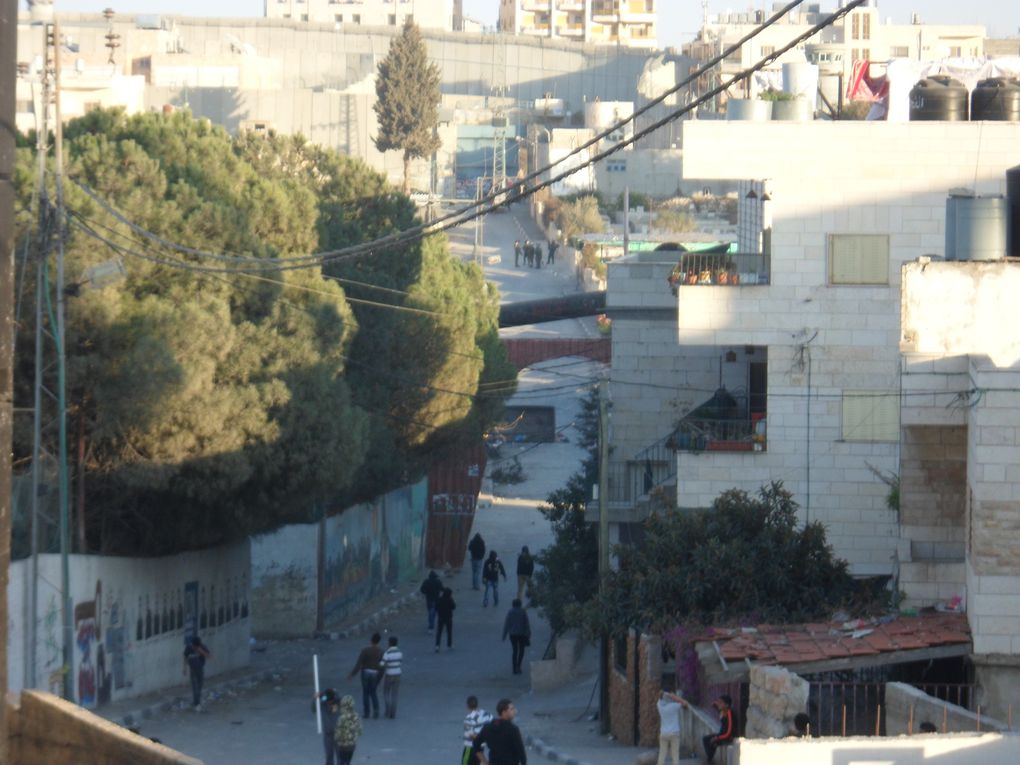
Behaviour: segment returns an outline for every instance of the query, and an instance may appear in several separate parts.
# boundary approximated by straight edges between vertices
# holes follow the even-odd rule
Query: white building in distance
[[[498,27],[500,31],[522,35],[645,48],[657,48],[657,23],[656,0],[500,0]]]
[[[463,27],[462,0],[265,0],[265,17],[269,18],[324,23],[375,26],[402,26],[409,18],[421,28],[451,31],[461,31]]]

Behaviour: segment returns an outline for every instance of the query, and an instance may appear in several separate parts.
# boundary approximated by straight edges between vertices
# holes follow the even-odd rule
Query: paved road
[[[434,653],[432,636],[427,633],[423,607],[417,604],[393,616],[382,626],[386,634],[397,634],[406,659],[397,720],[367,720],[354,762],[411,763],[418,765],[448,765],[458,757],[465,696],[475,693],[490,711],[501,696],[517,699],[522,729],[555,745],[559,738],[579,759],[599,765],[633,761],[635,750],[618,748],[597,736],[584,714],[594,686],[587,675],[558,693],[531,694],[527,661],[524,675],[512,676],[509,643],[500,642],[503,620],[512,595],[516,555],[524,544],[535,553],[551,540],[549,527],[536,508],[553,490],[562,487],[584,457],[572,425],[587,384],[601,372],[596,363],[577,360],[551,360],[523,373],[517,399],[556,408],[556,422],[568,441],[519,448],[526,482],[499,490],[502,496],[483,495],[474,526],[499,553],[509,574],[498,607],[482,608],[480,593],[471,590],[470,570],[444,573],[458,605],[454,618],[454,649]],[[253,666],[276,671],[276,679],[212,700],[201,714],[178,708],[141,722],[141,732],[212,764],[283,765],[321,762],[321,745],[310,708],[313,654],[318,654],[323,683],[360,698],[360,684],[346,677],[367,637],[335,641],[296,640],[267,643],[265,652],[253,654]],[[499,286],[504,302],[563,295],[574,288],[573,264],[560,263],[539,269],[513,268],[513,239],[541,238],[520,204],[513,211],[490,215],[485,222],[484,262],[491,255],[502,254],[502,263],[484,265],[487,277]],[[506,330],[507,337],[594,337],[593,318]],[[470,225],[451,233],[451,249],[455,256],[472,258],[474,235]],[[529,659],[541,654],[550,638],[547,625],[532,611],[533,637]],[[116,718],[138,701],[112,705],[101,710],[106,717]]]

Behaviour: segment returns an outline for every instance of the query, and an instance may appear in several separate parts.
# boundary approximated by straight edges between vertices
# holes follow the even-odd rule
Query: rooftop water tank
[[[960,82],[948,76],[939,75],[920,80],[910,91],[910,99],[909,120],[914,121],[964,121],[968,120],[969,94],[966,87]]]
[[[975,196],[951,195],[947,201],[946,244],[946,260],[987,261],[1003,259],[1007,245],[1006,239],[1008,210],[1007,200],[1001,195]],[[953,242],[949,241],[952,232]]]
[[[971,96],[971,120],[1006,121],[1020,121],[1020,80],[1013,78],[997,77],[983,80],[978,83]]]

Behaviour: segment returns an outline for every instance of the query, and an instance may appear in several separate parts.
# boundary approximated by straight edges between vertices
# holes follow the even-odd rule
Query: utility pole
[[[609,431],[608,418],[607,383],[604,378],[599,384],[599,450],[598,493],[599,521],[598,566],[600,594],[604,589],[606,576],[609,570],[608,460],[609,456],[608,435]],[[603,633],[600,642],[600,666],[599,675],[600,699],[599,712],[600,730],[603,735],[609,733],[609,690],[608,685],[609,639],[607,634]]]
[[[0,0],[0,625],[8,625],[7,589],[9,574],[10,550],[13,390],[14,290],[14,195],[16,85],[17,22],[18,0]],[[0,637],[0,762],[8,762],[8,728],[6,695],[8,687],[7,664],[7,628]]]

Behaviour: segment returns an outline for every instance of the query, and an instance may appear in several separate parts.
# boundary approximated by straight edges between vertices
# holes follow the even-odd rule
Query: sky
[[[1016,0],[970,0],[962,5],[958,0],[877,0],[881,15],[892,19],[894,23],[909,23],[911,12],[919,12],[924,23],[961,23],[985,25],[991,37],[1020,36],[1020,3]],[[57,11],[75,11],[98,12],[109,6],[119,13],[164,13],[177,15],[214,16],[263,16],[265,0],[138,0],[54,0]],[[661,47],[678,46],[691,39],[700,27],[702,13],[700,0],[658,0],[659,42]],[[465,14],[478,19],[488,25],[494,25],[498,12],[499,0],[464,0]],[[708,0],[709,14],[771,8],[773,0],[743,3],[738,0]],[[809,0],[821,4],[823,9],[834,9],[837,0]]]

